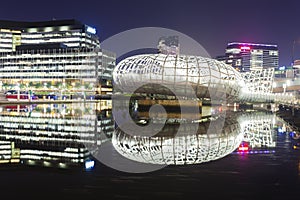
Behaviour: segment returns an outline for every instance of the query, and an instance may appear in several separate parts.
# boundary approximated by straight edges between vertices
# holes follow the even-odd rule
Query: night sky
[[[277,1],[271,0],[253,0],[249,1],[235,0],[210,0],[206,1],[200,0],[175,0],[171,1],[155,0],[145,1],[129,0],[125,1],[105,0],[107,1],[99,0],[70,1],[56,0],[46,1],[36,0],[28,0],[24,1],[7,1],[1,2],[0,13],[0,19],[5,20],[39,21],[57,19],[76,19],[86,24],[93,26],[97,28],[100,39],[103,40],[115,34],[129,29],[141,27],[161,27],[175,30],[183,33],[191,37],[201,44],[208,52],[213,57],[224,54],[227,43],[232,41],[277,44],[280,52],[279,65],[290,65],[292,58],[292,48],[294,40],[300,39],[300,0],[294,0]],[[295,58],[300,58],[300,41],[295,47]]]

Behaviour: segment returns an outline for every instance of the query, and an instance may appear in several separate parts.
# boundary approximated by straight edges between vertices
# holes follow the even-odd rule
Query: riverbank
[[[111,95],[100,95],[95,99],[68,99],[60,100],[46,99],[42,99],[29,101],[19,100],[9,101],[4,97],[5,98],[0,98],[0,105],[4,105],[21,104],[45,104],[49,103],[62,104],[79,103],[91,103],[98,102],[102,100],[111,100]]]

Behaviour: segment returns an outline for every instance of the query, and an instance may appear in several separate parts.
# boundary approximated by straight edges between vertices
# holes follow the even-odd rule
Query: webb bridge
[[[150,95],[154,95],[176,96],[176,98],[186,98],[202,100],[208,99],[213,103],[267,103],[290,104],[300,104],[296,94],[292,93],[282,92],[274,87],[274,68],[253,71],[244,73],[240,73],[230,66],[220,61],[213,59],[204,57],[187,55],[153,54],[143,54],[129,57],[121,61],[114,70],[113,75],[116,91],[120,91],[124,93],[136,93]],[[297,87],[300,89],[300,85],[293,87]]]

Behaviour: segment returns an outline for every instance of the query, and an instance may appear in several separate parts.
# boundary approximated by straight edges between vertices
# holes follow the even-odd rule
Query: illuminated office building
[[[0,49],[1,52],[10,52],[16,50],[16,46],[20,45],[31,44],[63,43],[68,47],[86,47],[88,48],[99,47],[100,42],[98,37],[96,34],[96,29],[90,26],[84,24],[76,20],[58,20],[35,22],[28,22],[12,21],[0,20],[0,44],[1,42]]]
[[[249,71],[266,69],[271,68],[278,68],[278,63],[279,53],[277,45],[271,44],[262,44],[248,43],[236,42],[232,42],[227,45],[226,49],[225,56],[221,56],[217,57],[217,60],[224,61],[225,63],[230,65],[240,72],[245,72]]]
[[[99,92],[108,92],[112,89],[104,90],[111,86],[112,78],[112,71],[115,65],[115,54],[100,48],[100,44],[96,29],[75,20],[52,20],[54,21],[34,22],[24,22],[0,21],[0,78],[3,89],[13,89],[17,87],[25,88],[33,90],[41,90],[41,84],[48,90],[57,90],[69,89],[78,90],[80,85],[80,90],[91,91],[95,88],[99,88]]]

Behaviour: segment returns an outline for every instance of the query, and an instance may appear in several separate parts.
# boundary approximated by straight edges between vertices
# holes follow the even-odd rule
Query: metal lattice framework
[[[274,72],[274,68],[270,68],[268,69],[256,70],[248,72],[242,73],[241,74],[246,84],[246,87],[242,88],[239,98],[239,100],[244,101],[253,101],[268,102],[280,99],[285,100],[280,95],[276,95],[272,93],[273,82]]]
[[[209,122],[199,124],[199,129],[195,130],[197,134],[193,134],[175,135],[179,125],[173,124],[167,124],[158,135],[151,137],[134,136],[124,133],[120,127],[116,129],[113,135],[112,142],[116,150],[125,157],[132,160],[145,163],[175,165],[194,164],[212,161],[223,157],[233,152],[239,145],[243,139],[243,135],[241,134],[239,124],[234,120],[230,120],[226,119],[223,130],[216,127],[215,134],[206,134],[210,124]],[[196,127],[189,124],[179,124],[191,132],[190,127]]]
[[[250,146],[253,147],[275,147],[275,140],[273,132],[274,124],[276,121],[276,114],[256,113],[254,114],[245,114],[239,117],[238,120],[241,127],[241,129],[244,135],[244,141],[249,142]]]
[[[249,90],[253,92],[270,93],[272,92],[272,88],[274,73],[274,68],[268,68],[270,69],[256,70],[252,71],[243,73],[241,73],[246,83]]]
[[[195,96],[200,99],[205,98],[217,100],[222,100],[248,102],[286,102],[290,101],[292,97],[286,95],[276,94],[272,93],[272,88],[274,69],[266,69],[253,71],[245,73],[239,73],[229,65],[211,58],[206,58],[198,56],[180,55],[152,54],[143,54],[126,58],[119,63],[115,68],[113,74],[115,91],[120,91],[126,93],[130,93],[134,91],[138,93],[154,94],[173,95],[172,91],[176,91],[176,96],[190,97],[188,95]]]
[[[116,66],[113,75],[116,89],[119,89],[123,92],[128,92],[136,88],[137,83],[145,85],[138,88],[135,92],[145,93],[168,94],[173,95],[167,88],[166,87],[179,94],[187,97],[192,91],[198,98],[210,98],[211,94],[218,98],[223,98],[224,96],[228,99],[232,99],[238,97],[240,90],[244,85],[244,82],[242,76],[230,66],[222,62],[212,59],[198,56],[178,55],[154,54],[144,54],[130,57],[123,60]],[[165,87],[157,87],[157,84],[164,85]],[[188,90],[192,85],[193,91]]]

